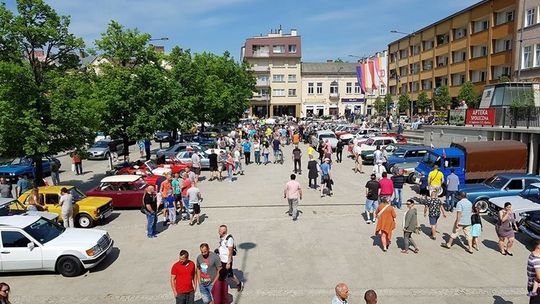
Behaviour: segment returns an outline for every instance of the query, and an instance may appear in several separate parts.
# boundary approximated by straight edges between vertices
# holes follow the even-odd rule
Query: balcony
[[[269,66],[252,66],[251,69],[251,71],[256,72],[269,72],[270,69]]]
[[[270,100],[270,96],[268,95],[253,95],[252,100],[255,101],[268,101]]]
[[[268,51],[255,51],[252,53],[252,57],[268,57],[270,56],[270,52]]]
[[[330,100],[336,100],[340,98],[340,97],[339,93],[330,93],[329,96]]]
[[[269,80],[261,80],[257,79],[256,83],[256,87],[269,87],[270,85],[270,84]]]

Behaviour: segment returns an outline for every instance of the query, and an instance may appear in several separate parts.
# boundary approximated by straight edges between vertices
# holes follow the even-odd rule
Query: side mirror
[[[33,242],[29,242],[27,245],[27,248],[31,251],[35,248],[35,244]]]

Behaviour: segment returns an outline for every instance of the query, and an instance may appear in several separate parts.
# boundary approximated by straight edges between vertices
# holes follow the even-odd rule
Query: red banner
[[[484,109],[467,109],[466,114],[466,119],[465,123],[468,125],[495,125],[495,109],[493,108],[486,108]]]

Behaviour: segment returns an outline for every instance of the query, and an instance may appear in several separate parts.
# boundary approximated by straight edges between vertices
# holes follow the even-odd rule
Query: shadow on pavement
[[[497,252],[499,252],[498,242],[496,241],[484,239],[482,242],[482,243],[484,246]]]
[[[111,265],[119,258],[120,254],[120,249],[116,247],[113,247],[112,250],[108,256],[99,264],[95,267],[91,269],[90,270],[91,273],[98,272],[105,270]]]
[[[513,304],[513,302],[511,301],[507,301],[500,296],[494,295],[493,297],[494,301],[493,304]]]
[[[82,191],[85,192],[99,185],[100,181],[105,177],[106,177],[106,174],[102,173],[98,174],[93,174],[93,175],[90,179],[86,181],[80,180],[70,180],[60,181],[60,185],[69,185],[74,186],[78,188]],[[85,174],[89,174],[92,172],[85,172],[82,176],[87,175]]]
[[[245,273],[240,269],[245,269],[248,258],[249,251],[253,249],[257,246],[255,243],[249,242],[245,242],[238,245],[238,249],[243,250],[244,252],[242,259],[241,267],[235,271],[235,274],[242,283],[243,284],[248,281],[248,277],[246,273]],[[242,296],[242,292],[238,293],[236,299],[233,300],[235,304],[239,303],[240,300]]]

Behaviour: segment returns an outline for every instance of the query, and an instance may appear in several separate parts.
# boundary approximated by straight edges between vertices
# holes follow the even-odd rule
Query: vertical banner
[[[362,92],[363,93],[365,93],[365,89],[363,85],[364,84],[363,81],[362,68],[361,64],[359,64],[356,68],[357,76],[357,80],[359,85]]]
[[[375,65],[373,60],[368,60],[368,65],[370,73],[372,85],[371,88],[373,89],[377,89],[377,79],[376,72],[378,72],[375,68],[374,64]]]

